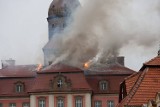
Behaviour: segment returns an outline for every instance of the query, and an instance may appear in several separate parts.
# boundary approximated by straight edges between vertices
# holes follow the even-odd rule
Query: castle
[[[120,63],[115,63],[110,65],[106,67],[106,66],[90,70],[82,70],[78,68],[63,64],[50,65],[52,62],[51,58],[54,51],[54,49],[50,47],[50,41],[54,35],[54,34],[59,33],[68,25],[67,20],[69,20],[71,12],[81,4],[76,0],[53,0],[49,8],[48,17],[47,19],[48,23],[49,35],[49,39],[48,43],[44,46],[43,50],[44,54],[44,63],[45,67],[44,68],[33,65],[15,65],[14,60],[8,60],[7,63],[2,63],[2,69],[0,69],[0,107],[114,107],[118,104],[119,92],[119,85],[124,79],[126,77],[136,72],[124,66],[124,57],[120,58]]]

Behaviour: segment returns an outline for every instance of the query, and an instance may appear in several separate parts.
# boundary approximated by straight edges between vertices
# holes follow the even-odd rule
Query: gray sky
[[[52,0],[4,0],[0,0],[0,51],[0,60],[8,59],[11,58],[16,60],[16,64],[33,64],[42,63],[43,61],[43,54],[42,49],[45,44],[48,40],[48,26],[46,18],[47,18],[49,6]],[[125,55],[125,65],[130,68],[135,70],[139,70],[143,63],[156,56],[157,54],[158,46],[158,42],[157,44],[156,42],[154,47],[146,48],[134,45],[128,45],[121,50],[121,55]]]

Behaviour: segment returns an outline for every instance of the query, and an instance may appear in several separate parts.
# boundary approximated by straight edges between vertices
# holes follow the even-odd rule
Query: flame
[[[38,64],[36,70],[39,71],[42,69],[42,64]]]
[[[89,61],[84,63],[84,68],[86,68],[86,69],[90,67],[90,62]]]

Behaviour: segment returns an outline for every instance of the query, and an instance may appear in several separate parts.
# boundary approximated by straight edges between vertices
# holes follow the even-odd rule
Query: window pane
[[[40,99],[39,102],[39,107],[45,107],[45,99]]]
[[[64,100],[62,99],[58,99],[57,102],[57,107],[64,107]]]
[[[23,86],[21,85],[16,85],[16,92],[23,92]]]
[[[100,81],[99,86],[101,90],[107,90],[108,86],[108,82],[106,81]]]
[[[10,102],[9,107],[16,107],[16,103],[11,103]]]
[[[108,101],[108,107],[114,107],[114,101]]]
[[[26,102],[24,104],[23,102],[23,107],[29,107],[30,104]]]
[[[76,98],[75,103],[75,107],[82,107],[83,103],[82,105],[82,98]]]
[[[95,107],[101,107],[101,101],[95,101]]]

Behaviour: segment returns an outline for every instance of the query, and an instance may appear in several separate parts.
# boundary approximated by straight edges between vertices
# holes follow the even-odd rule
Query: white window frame
[[[39,98],[38,103],[38,107],[46,107],[46,102],[45,98]]]
[[[108,81],[100,81],[99,84],[100,90],[107,90],[108,88]]]
[[[107,102],[107,106],[110,107],[114,107],[114,105],[115,105],[113,100],[108,100]]]
[[[16,107],[16,103],[9,103],[9,107]]]
[[[58,97],[57,100],[57,107],[64,107],[65,103],[64,105],[64,98],[62,97]]]
[[[82,97],[75,97],[75,107],[83,107],[83,101]]]
[[[22,105],[22,107],[30,107],[30,103],[28,102],[24,102]]]
[[[102,107],[102,102],[100,101],[95,101],[94,103],[94,107]]]

